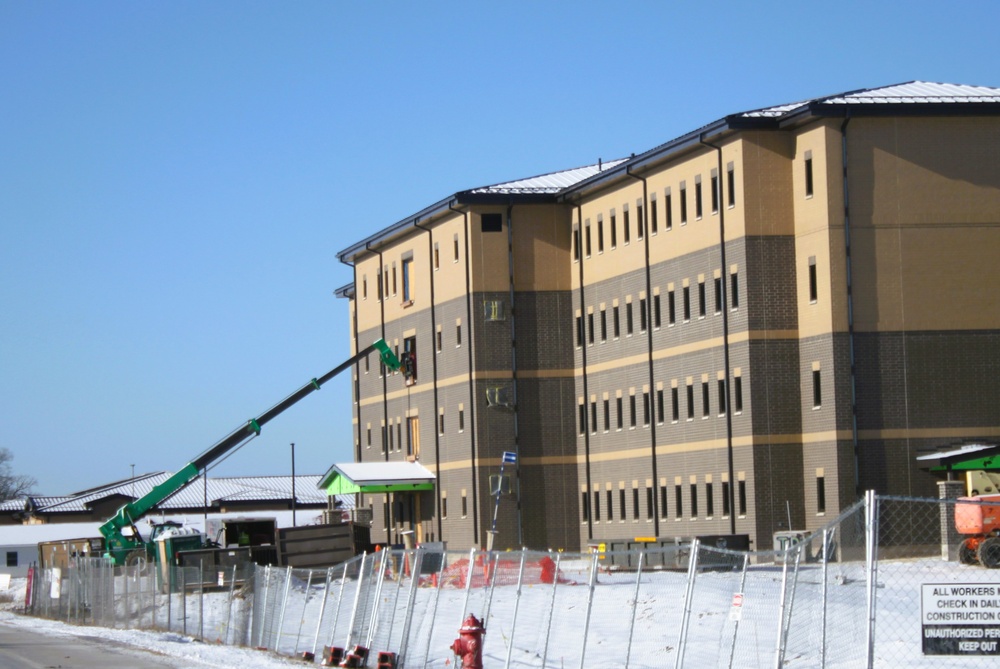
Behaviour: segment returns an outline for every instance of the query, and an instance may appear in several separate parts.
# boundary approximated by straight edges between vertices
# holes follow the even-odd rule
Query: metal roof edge
[[[412,227],[419,222],[427,220],[440,213],[449,209],[450,205],[457,202],[457,194],[453,194],[381,230],[337,253],[338,261],[349,265],[353,259],[362,252],[370,249],[373,244],[384,243],[401,235],[407,228]]]

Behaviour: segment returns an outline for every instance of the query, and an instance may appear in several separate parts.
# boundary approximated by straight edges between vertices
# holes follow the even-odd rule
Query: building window
[[[740,480],[738,483],[738,512],[739,516],[745,516],[747,507],[747,497],[746,484],[745,480]]]
[[[396,265],[394,261],[391,266],[392,272],[392,295],[397,295],[397,276]]]
[[[377,290],[377,299],[381,300],[383,296],[382,279],[381,272],[377,272],[376,278]]]
[[[444,410],[443,408],[439,410],[438,429],[438,435],[444,435],[445,431],[445,417]]]
[[[813,197],[814,191],[813,162],[811,151],[806,151],[804,164],[805,170],[805,194],[807,198]]]
[[[737,414],[741,414],[743,410],[743,399],[742,380],[741,376],[738,375],[734,377],[734,412]]]
[[[623,423],[624,419],[623,414],[623,398],[619,395],[616,399],[617,430],[620,431],[623,429]]]
[[[727,168],[727,184],[728,194],[727,205],[730,209],[735,206],[735,170],[734,163],[728,163]]]
[[[597,417],[597,404],[596,399],[592,399],[590,405],[590,426],[592,434],[596,434],[598,422]]]
[[[679,190],[679,198],[680,220],[681,225],[686,225],[687,221],[687,191],[685,182],[681,182]]]
[[[616,340],[620,338],[620,314],[618,305],[613,305],[613,335]]]
[[[821,474],[816,476],[817,513],[822,514],[826,512],[825,493],[825,477]]]
[[[366,428],[366,443],[367,447],[370,447],[372,442],[372,435],[371,424],[369,423]]]
[[[583,346],[584,334],[584,330],[583,319],[582,315],[576,315],[576,347],[579,348]]]
[[[586,257],[590,258],[592,254],[591,233],[591,228],[589,220],[585,224],[584,238],[585,242],[585,253]]]
[[[707,312],[706,301],[706,289],[704,281],[699,281],[698,287],[699,301],[699,317],[704,318]]]
[[[595,523],[600,521],[601,516],[600,493],[597,489],[593,493],[593,519]]]
[[[702,384],[702,398],[703,418],[708,418],[710,411],[709,388],[709,383],[705,380]]]
[[[387,430],[388,436],[388,451],[391,453],[393,450],[393,432],[391,422],[391,420]]]
[[[713,484],[710,482],[706,482],[705,486],[706,496],[706,517],[714,517],[714,495]]]
[[[589,521],[590,513],[590,501],[588,493],[585,491],[581,491],[581,500],[582,522],[586,523]]]
[[[456,323],[456,347],[460,347],[462,344],[462,328],[460,323]]]
[[[721,313],[723,308],[722,285],[722,278],[721,277],[715,277],[714,282],[714,300],[715,304],[714,313],[717,315]]]
[[[730,494],[730,485],[728,481],[722,481],[722,497],[723,517],[729,517],[731,513]]]
[[[671,388],[672,402],[672,422],[677,423],[679,420],[679,388],[675,386]]]
[[[676,319],[676,306],[675,293],[672,289],[668,291],[668,324],[671,326],[675,325]]]
[[[494,232],[502,232],[503,226],[502,214],[496,213],[485,213],[481,215],[481,229],[483,233]]]
[[[442,519],[446,519],[448,514],[447,497],[444,493],[442,493],[441,502],[441,513]]]
[[[695,412],[694,403],[694,393],[693,384],[689,382],[686,384],[687,404],[687,420],[693,420]]]
[[[362,279],[362,295],[363,299],[367,299],[368,295],[367,282],[367,277],[365,274]]]
[[[650,424],[650,395],[648,391],[643,393],[643,425],[647,428]]]
[[[460,406],[458,414],[458,432],[464,432],[465,427],[464,414],[464,407]]]
[[[632,516],[634,521],[638,520],[640,516],[640,507],[639,490],[635,486],[632,490],[633,504],[633,512]]]
[[[700,220],[703,216],[703,208],[702,185],[700,176],[695,179],[695,214],[696,220]]]
[[[647,309],[647,302],[645,298],[641,298],[639,303],[640,319],[640,331],[644,333],[647,329],[648,324]]]
[[[636,399],[634,394],[630,394],[629,400],[630,410],[630,428],[635,428],[637,423],[637,414]]]
[[[595,332],[594,315],[592,311],[587,314],[587,319],[589,331],[588,336],[588,344],[592,346],[595,340]]]
[[[457,263],[459,260],[459,238],[457,233],[453,237],[453,256],[454,254],[453,262]]]
[[[578,406],[579,432],[580,436],[585,435],[586,431],[586,405],[581,401]]]
[[[616,217],[613,211],[609,218],[610,236],[611,248],[614,249],[617,247],[617,232]]]
[[[436,336],[436,352],[439,353],[442,351],[443,343],[443,336],[442,332],[439,328],[435,334]]]
[[[637,240],[643,240],[644,236],[643,204],[639,203],[641,204],[637,204],[636,213],[636,233]]]
[[[411,286],[411,279],[412,257],[403,259],[401,266],[402,272],[403,296],[402,298],[404,302],[408,302],[412,301]]]
[[[813,401],[813,408],[820,408],[822,404],[821,379],[821,374],[819,369],[812,371]]]
[[[691,311],[690,286],[683,286],[683,318],[684,322],[689,322],[691,317]]]
[[[607,518],[609,522],[614,519],[613,504],[613,492],[609,486],[606,492]]]
[[[622,523],[626,520],[626,492],[624,488],[619,488],[619,518]]]
[[[597,223],[598,253],[604,253],[604,224],[602,218],[598,218]]]
[[[433,249],[433,257],[434,269],[435,271],[439,270],[440,266],[440,252],[439,243],[435,242]]]
[[[573,254],[574,261],[579,261],[580,257],[580,232],[578,227],[574,227],[572,232]]]
[[[627,246],[630,242],[630,219],[629,212],[626,207],[623,211],[623,232],[624,242]]]
[[[603,401],[603,416],[604,432],[606,433],[610,431],[610,401],[606,397]]]
[[[627,336],[632,336],[633,332],[633,316],[632,303],[627,301],[626,306],[626,332]]]
[[[654,196],[650,203],[650,214],[651,234],[656,235],[658,231],[658,221],[657,202]]]
[[[818,284],[816,263],[816,259],[814,256],[809,258],[808,272],[809,284],[809,298],[811,303],[816,303],[818,299]]]
[[[726,383],[724,379],[718,379],[717,381],[719,416],[726,416]]]
[[[415,416],[407,418],[407,456],[419,459],[420,453],[419,418]]]
[[[665,520],[668,516],[668,506],[667,501],[668,497],[668,493],[666,485],[661,485],[659,489],[660,505],[660,518]]]
[[[711,189],[711,210],[713,214],[718,213],[719,209],[719,178],[716,170],[712,170],[710,183]]]
[[[417,353],[416,336],[404,338],[403,342],[404,346],[403,355],[401,359],[401,363],[406,379],[406,385],[411,385],[417,381]]]
[[[665,192],[664,204],[665,220],[665,230],[669,231],[672,230],[673,225],[672,196],[669,187]]]
[[[680,520],[683,515],[683,503],[682,486],[678,482],[674,487],[675,497],[675,519]]]
[[[730,293],[731,309],[734,310],[738,309],[739,305],[739,289],[738,273],[734,271],[731,275],[731,286]]]
[[[647,486],[645,487],[646,497],[646,516],[647,520],[652,520],[654,515],[654,508],[655,494],[653,488]]]
[[[662,388],[658,388],[656,392],[657,414],[657,424],[663,424],[664,420],[664,392]]]
[[[607,339],[607,320],[606,311],[603,307],[600,312],[600,322],[601,342],[605,343]]]
[[[462,518],[466,518],[468,514],[467,494],[465,490],[462,491],[461,502],[462,511],[461,516]]]
[[[654,328],[658,330],[661,326],[661,302],[659,293],[653,296],[653,314]]]
[[[696,518],[698,515],[698,492],[696,483],[692,482],[689,486],[690,502],[690,514],[692,518]]]

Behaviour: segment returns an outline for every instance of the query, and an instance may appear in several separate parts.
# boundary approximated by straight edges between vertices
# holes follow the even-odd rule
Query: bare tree
[[[14,457],[13,453],[7,448],[0,448],[0,501],[4,501],[18,498],[31,493],[37,483],[36,479],[30,476],[13,473],[11,463]]]

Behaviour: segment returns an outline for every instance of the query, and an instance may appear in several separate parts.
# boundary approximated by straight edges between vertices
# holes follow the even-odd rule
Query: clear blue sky
[[[348,304],[332,293],[353,278],[336,251],[458,190],[615,158],[647,149],[728,114],[843,91],[917,80],[1000,86],[997,38],[1000,4],[994,1],[789,3],[623,2],[60,2],[0,0],[0,445],[14,452],[14,471],[38,478],[37,493],[64,494],[143,472],[178,469],[221,437],[349,356]],[[298,473],[319,473],[351,456],[351,401],[347,374],[268,424],[262,435],[215,470],[213,476],[289,473],[289,442],[295,442]]]

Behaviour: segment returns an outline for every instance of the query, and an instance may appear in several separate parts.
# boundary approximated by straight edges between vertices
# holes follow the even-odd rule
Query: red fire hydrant
[[[460,637],[454,641],[451,647],[452,651],[462,659],[462,669],[483,669],[483,638],[485,631],[481,621],[470,613],[459,630]]]

